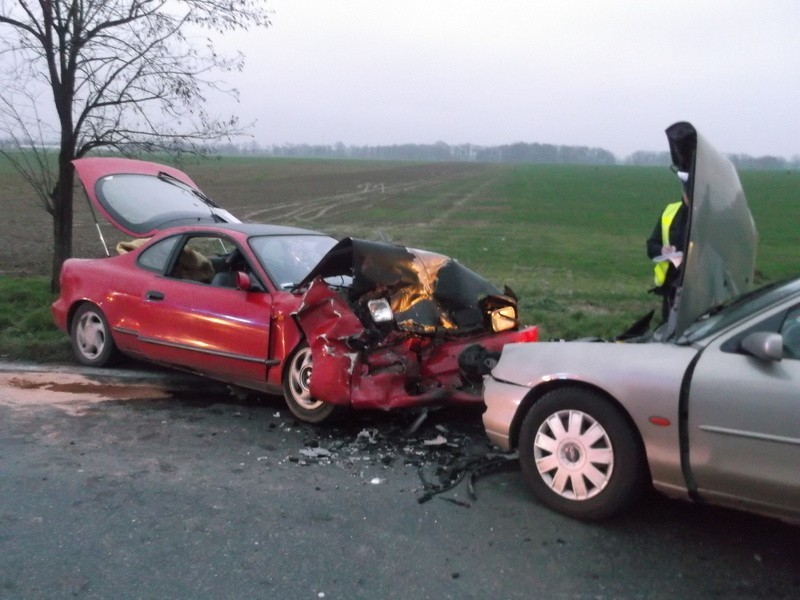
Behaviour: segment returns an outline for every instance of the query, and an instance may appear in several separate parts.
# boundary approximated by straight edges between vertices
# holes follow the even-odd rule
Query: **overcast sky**
[[[622,158],[637,150],[667,150],[664,128],[678,120],[690,120],[721,152],[792,157],[800,154],[800,2],[789,0],[551,1],[483,0],[268,0],[274,12],[270,29],[229,35],[220,44],[246,52],[246,71],[231,81],[241,92],[240,104],[233,108],[243,121],[257,121],[253,132],[260,145],[291,143],[366,145],[445,142],[496,145],[517,141],[603,147]]]

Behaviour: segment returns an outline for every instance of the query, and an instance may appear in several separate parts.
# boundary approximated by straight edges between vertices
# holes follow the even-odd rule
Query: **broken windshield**
[[[249,241],[251,247],[276,286],[282,289],[291,289],[304,279],[336,243],[336,239],[323,235],[302,234],[298,235],[272,235],[251,237]],[[343,279],[342,284],[346,283]]]

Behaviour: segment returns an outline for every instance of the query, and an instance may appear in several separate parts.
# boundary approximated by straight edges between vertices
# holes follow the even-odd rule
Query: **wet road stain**
[[[0,405],[19,407],[51,406],[75,413],[97,402],[126,399],[161,399],[171,397],[170,391],[154,383],[114,382],[102,382],[94,381],[83,375],[64,373],[27,373],[23,375],[17,374],[0,374]]]

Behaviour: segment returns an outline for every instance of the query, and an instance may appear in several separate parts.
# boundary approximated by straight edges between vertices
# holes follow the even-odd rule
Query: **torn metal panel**
[[[294,315],[299,325],[306,335],[311,350],[314,367],[312,372],[309,388],[313,397],[327,402],[346,405],[350,403],[350,393],[351,379],[356,359],[347,342],[353,338],[359,338],[364,332],[363,326],[344,301],[319,278],[313,282],[304,296],[302,303]]]
[[[388,409],[412,405],[438,404],[448,401],[465,402],[481,402],[480,385],[482,377],[494,363],[465,368],[460,358],[466,351],[481,356],[484,363],[507,343],[537,340],[538,331],[535,327],[499,333],[484,332],[473,336],[414,335],[396,329],[383,333],[374,328],[367,328],[346,303],[342,293],[335,292],[321,279],[316,279],[311,284],[294,316],[307,337],[312,353],[314,368],[311,376],[310,391],[316,399],[337,404],[348,404],[354,407]]]
[[[310,346],[314,366],[309,386],[314,399],[337,404],[348,404],[354,407],[384,409],[449,402],[481,402],[480,389],[482,378],[494,365],[502,347],[506,343],[537,340],[538,328],[519,329],[515,298],[509,290],[502,292],[483,278],[448,257],[432,252],[410,249],[385,243],[346,238],[333,247],[299,286],[307,288],[300,307],[294,315]],[[325,283],[334,279],[350,283],[336,288]]]
[[[516,301],[508,297],[486,280],[451,258],[433,252],[411,249],[387,243],[345,238],[332,248],[299,286],[304,287],[316,278],[351,277],[353,282],[348,288],[350,301],[365,304],[368,300],[382,297],[388,300],[395,317],[396,325],[399,329],[413,333],[430,334],[441,332],[466,333],[483,329],[486,325],[486,314],[481,302],[488,297],[506,298],[505,303],[516,305]]]

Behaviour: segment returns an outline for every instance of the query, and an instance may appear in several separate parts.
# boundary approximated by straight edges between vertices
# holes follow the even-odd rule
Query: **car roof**
[[[274,224],[252,223],[221,223],[217,224],[206,224],[190,227],[197,229],[208,230],[229,231],[241,233],[249,237],[266,235],[270,236],[289,235],[328,235],[321,232],[297,227]]]

